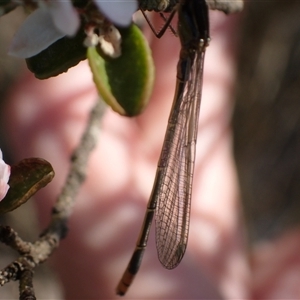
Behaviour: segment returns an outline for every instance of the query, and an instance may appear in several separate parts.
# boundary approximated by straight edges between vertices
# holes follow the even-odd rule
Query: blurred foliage
[[[241,189],[241,193],[247,227],[251,241],[271,238],[281,233],[288,228],[299,225],[300,219],[300,92],[300,1],[288,0],[284,1],[247,1],[243,20],[239,53],[237,81],[236,106],[233,117],[234,143],[234,150]]]
[[[25,66],[24,60],[8,56],[7,52],[13,36],[18,27],[19,27],[25,18],[25,15],[23,9],[19,8],[6,15],[0,17],[0,64],[0,100],[2,101],[6,98],[2,96],[5,91],[21,72]]]

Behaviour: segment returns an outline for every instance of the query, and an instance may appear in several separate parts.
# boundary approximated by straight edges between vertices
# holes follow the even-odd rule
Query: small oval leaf
[[[39,190],[51,182],[55,174],[53,169],[50,163],[43,159],[39,158],[29,158],[21,161],[16,165],[11,166],[11,173],[10,178],[8,183],[10,187],[7,194],[4,198],[0,203],[0,213],[3,214],[13,210],[23,204]]]
[[[94,81],[103,100],[115,111],[122,115],[134,116],[142,112],[149,100],[152,91],[154,79],[154,64],[152,58],[151,51],[145,38],[140,30],[136,25],[132,24],[129,28],[119,29],[122,37],[122,53],[120,57],[116,58],[105,57],[105,60],[99,55],[96,49],[92,47],[88,49],[87,55],[93,75]]]
[[[116,99],[112,94],[111,89],[109,84],[109,80],[105,69],[105,63],[104,59],[100,56],[95,47],[89,47],[87,53],[87,55],[90,67],[93,75],[93,79],[95,83],[99,93],[104,101],[115,111],[122,115],[126,114],[125,110],[123,109]]]

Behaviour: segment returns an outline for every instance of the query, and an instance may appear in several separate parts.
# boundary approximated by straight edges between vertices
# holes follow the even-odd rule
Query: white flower
[[[9,54],[15,56],[23,58],[31,57],[46,49],[57,40],[65,36],[71,36],[75,35],[80,25],[80,19],[76,10],[73,6],[71,0],[38,0],[39,8],[29,15],[16,33],[9,50]],[[126,27],[131,23],[132,15],[138,8],[137,0],[93,0],[101,13],[110,20],[113,24]]]
[[[80,19],[70,0],[59,0],[57,1],[48,1],[50,2],[39,1],[40,7],[28,16],[15,35],[9,50],[9,54],[17,57],[26,58],[36,55],[47,48],[53,43],[66,35],[71,36],[75,35],[80,25]]]
[[[65,0],[55,0],[57,1],[50,0],[47,4],[50,15],[51,14],[53,22],[56,28],[61,32],[68,36],[74,36],[76,33],[80,25],[80,21],[79,16],[76,10],[73,6],[71,1]]]
[[[4,198],[9,188],[8,182],[10,175],[10,166],[5,163],[2,158],[2,152],[0,148],[0,201]]]
[[[137,0],[94,0],[95,3],[99,9],[113,24],[125,27],[129,25],[131,22],[133,13],[138,9],[138,5]]]

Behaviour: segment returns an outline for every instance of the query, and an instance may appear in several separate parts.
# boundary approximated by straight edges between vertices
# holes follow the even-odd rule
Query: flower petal
[[[45,49],[53,43],[64,36],[65,34],[59,31],[54,24],[50,13],[46,9],[39,8],[28,16],[16,33],[9,49],[9,54],[15,56],[22,58],[26,58],[31,57],[39,53]]]
[[[49,1],[48,6],[49,11],[52,16],[53,21],[58,30],[65,34],[66,35],[70,36],[74,36],[79,28],[80,22],[79,16],[77,12],[70,1],[64,0],[59,0],[57,1]]]
[[[104,0],[94,0],[95,3],[99,9],[113,24],[125,27],[130,25],[132,18],[133,13],[138,9],[138,5],[137,0],[115,0],[117,1],[111,0],[110,1]]]
[[[2,158],[2,152],[0,149],[0,201],[4,198],[9,188],[8,182],[10,175],[10,166],[5,163]]]

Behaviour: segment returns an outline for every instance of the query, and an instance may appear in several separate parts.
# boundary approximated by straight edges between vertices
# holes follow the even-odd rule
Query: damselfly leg
[[[165,22],[163,27],[157,32],[153,26],[147,15],[144,10],[141,10],[142,13],[150,28],[157,38],[161,38],[164,34],[168,27],[169,28],[175,36],[177,36],[177,33],[171,25],[171,23],[176,12],[176,9],[173,9],[173,10],[167,19],[163,13],[160,13],[160,15]]]

